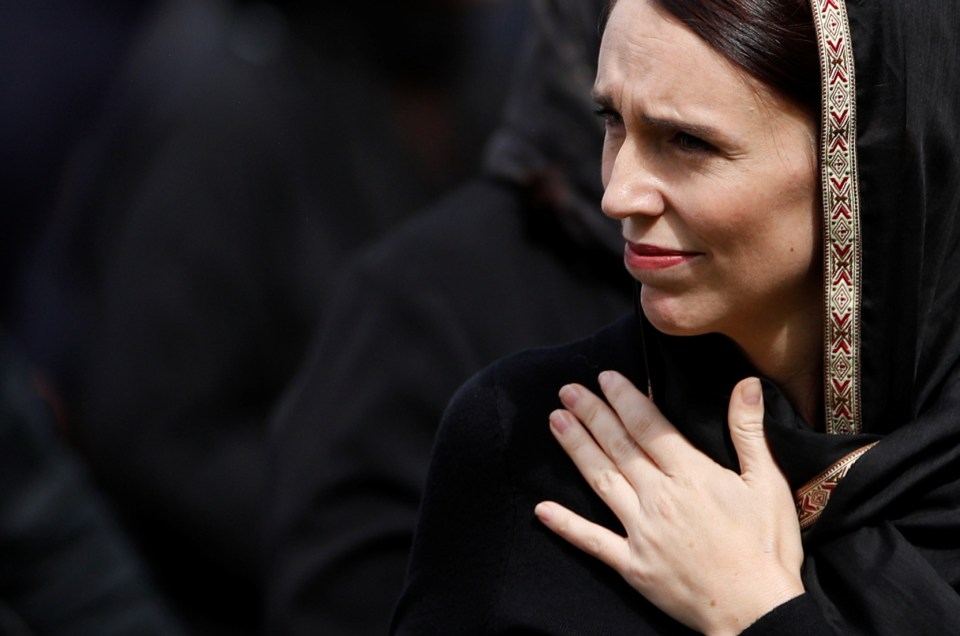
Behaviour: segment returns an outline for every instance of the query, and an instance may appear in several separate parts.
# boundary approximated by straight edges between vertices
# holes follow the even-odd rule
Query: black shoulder
[[[495,385],[512,394],[537,394],[541,389],[551,391],[554,397],[562,384],[576,382],[589,386],[596,386],[596,376],[603,370],[617,370],[635,382],[645,382],[642,359],[642,347],[639,322],[635,316],[631,315],[622,318],[586,338],[560,345],[526,350],[501,359],[477,375],[472,382],[479,384]]]
[[[594,388],[599,371],[615,368],[638,381],[639,337],[634,317],[612,324],[588,338],[558,346],[532,349],[506,357],[486,368],[461,387],[447,407],[436,440],[402,600],[395,615],[394,634],[454,632],[464,625],[476,626],[478,632],[496,631],[492,624],[504,618],[500,592],[508,579],[526,604],[542,582],[528,570],[515,570],[517,560],[542,558],[555,563],[556,541],[537,524],[532,512],[536,503],[546,498],[558,500],[602,523],[615,524],[552,437],[547,424],[548,413],[559,406],[558,391],[565,383],[578,382]]]
[[[587,338],[560,345],[526,350],[501,359],[475,375],[457,391],[447,408],[441,433],[450,425],[461,429],[457,434],[470,434],[463,429],[478,425],[489,426],[496,422],[500,427],[534,418],[539,423],[545,422],[545,414],[560,406],[557,394],[562,385],[576,382],[598,392],[597,377],[604,370],[618,370],[640,387],[646,386],[646,375],[643,364],[639,321],[632,315],[620,319]]]

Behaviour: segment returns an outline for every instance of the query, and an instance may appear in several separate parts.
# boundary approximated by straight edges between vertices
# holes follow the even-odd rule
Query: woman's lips
[[[624,252],[625,264],[629,269],[638,270],[654,270],[663,269],[679,265],[696,257],[700,253],[664,248],[646,244],[627,241]]]

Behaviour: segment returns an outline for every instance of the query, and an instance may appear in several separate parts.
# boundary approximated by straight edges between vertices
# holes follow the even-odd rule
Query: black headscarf
[[[955,32],[960,23],[960,4],[933,0],[851,0],[848,4],[855,67],[858,175],[861,238],[859,376],[860,437],[883,436],[849,471],[808,536],[808,586],[839,621],[870,633],[960,633],[960,402],[960,223],[960,53]],[[830,593],[838,584],[847,590],[847,599]]]
[[[766,427],[773,451],[796,491],[806,556],[803,573],[805,586],[828,620],[843,633],[896,634],[960,634],[960,221],[960,45],[955,33],[960,23],[960,3],[927,0],[812,0],[823,69],[822,187],[824,191],[825,363],[826,431],[813,431],[800,420],[776,386],[765,381]],[[750,372],[728,341],[718,337],[670,338],[645,325],[646,359],[654,397],[662,409],[694,442],[724,464],[735,467],[736,456],[717,421],[734,382]],[[717,382],[717,365],[703,365],[705,359],[725,359],[723,380]],[[691,407],[690,395],[703,388],[703,400]]]

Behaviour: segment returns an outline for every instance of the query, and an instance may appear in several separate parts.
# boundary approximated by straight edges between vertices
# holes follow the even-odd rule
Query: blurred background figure
[[[3,89],[0,93],[0,193],[3,197],[4,212],[0,217],[0,311],[10,315],[25,262],[52,213],[57,191],[55,186],[72,150],[89,131],[143,19],[155,4],[151,0],[37,0],[33,2],[0,2],[0,75],[3,79]]]
[[[148,581],[141,564],[108,507],[87,477],[85,469],[62,441],[50,407],[41,396],[41,383],[9,335],[0,329],[0,634],[7,636],[130,636],[170,636],[182,633]]]
[[[630,311],[633,285],[623,267],[619,225],[601,214],[600,153],[604,128],[594,112],[591,90],[599,45],[598,22],[605,0],[535,0],[534,22],[517,65],[504,119],[487,146],[483,169],[470,181],[381,241],[353,257],[340,273],[308,361],[274,419],[271,431],[272,487],[269,504],[268,634],[279,636],[326,634],[360,636],[386,633],[394,604],[400,592],[434,434],[447,401],[462,382],[493,360],[515,350],[576,339]]]
[[[24,146],[11,163],[32,157],[40,167],[24,166],[18,187],[26,202],[10,208],[23,236],[38,237],[18,255],[4,286],[4,316],[54,383],[70,437],[115,505],[158,583],[193,634],[257,634],[262,608],[262,499],[266,471],[265,422],[298,366],[315,323],[326,311],[329,279],[347,256],[423,206],[475,167],[483,141],[501,112],[505,71],[511,64],[528,9],[522,0],[470,4],[451,0],[395,0],[391,2],[229,2],[225,0],[165,0],[109,6],[41,0],[36,12],[20,18],[26,63],[15,95],[3,95],[13,115],[3,128]],[[52,52],[76,24],[115,25],[95,64]],[[31,112],[27,99],[56,113]],[[30,134],[50,141],[34,148]],[[27,121],[32,132],[12,129]],[[75,84],[92,93],[83,100]],[[38,221],[21,222],[33,210]]]

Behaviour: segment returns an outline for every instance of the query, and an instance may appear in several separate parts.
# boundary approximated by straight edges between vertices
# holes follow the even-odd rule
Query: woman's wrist
[[[723,614],[718,613],[714,618],[715,621],[704,630],[705,636],[735,636],[742,633],[758,621],[772,612],[803,595],[805,591],[801,581],[791,576],[780,582],[755,587],[749,601],[738,606],[729,608]]]

